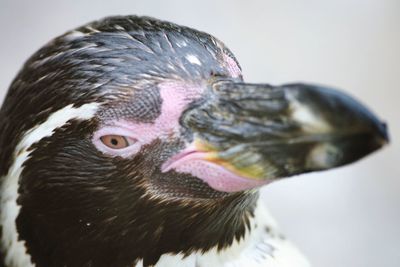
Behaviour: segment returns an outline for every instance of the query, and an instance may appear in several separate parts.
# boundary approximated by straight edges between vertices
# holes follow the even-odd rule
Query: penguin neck
[[[246,230],[242,238],[236,239],[231,243],[223,248],[215,246],[206,251],[199,250],[193,251],[189,254],[180,253],[176,254],[167,253],[162,255],[153,267],[176,266],[185,266],[196,267],[200,266],[227,267],[239,267],[246,266],[261,267],[266,266],[277,267],[290,266],[309,267],[308,263],[300,253],[283,236],[280,232],[274,220],[265,208],[261,200],[258,200],[252,216],[249,220],[249,226]],[[142,259],[135,267],[147,266]],[[225,227],[229,227],[229,222],[227,222]]]
[[[143,258],[144,266],[153,265],[157,263],[163,255],[187,255],[195,251],[199,252],[214,251],[212,250],[221,251],[230,248],[236,243],[241,243],[252,230],[255,213],[259,197],[259,193],[256,189],[251,192],[235,194],[221,199],[208,200],[206,205],[203,200],[193,204],[183,210],[179,210],[179,214],[172,212],[167,212],[165,217],[161,218],[155,221],[162,221],[156,231],[159,235],[158,239],[149,246]],[[182,204],[175,203],[176,206],[181,206]],[[162,209],[166,207],[159,207]]]

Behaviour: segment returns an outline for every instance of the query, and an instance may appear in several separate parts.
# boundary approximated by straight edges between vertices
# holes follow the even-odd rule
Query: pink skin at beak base
[[[242,177],[213,162],[207,161],[207,152],[203,152],[196,149],[194,145],[191,145],[165,162],[161,167],[162,172],[167,172],[173,170],[177,172],[190,174],[202,180],[215,190],[225,192],[235,192],[247,190],[265,185],[270,181],[266,180],[258,180]]]

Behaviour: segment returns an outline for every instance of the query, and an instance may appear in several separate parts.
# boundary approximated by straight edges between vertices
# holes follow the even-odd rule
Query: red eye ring
[[[128,147],[134,143],[134,140],[131,139],[127,137],[118,135],[107,135],[100,137],[101,142],[106,146],[112,149],[122,149]]]

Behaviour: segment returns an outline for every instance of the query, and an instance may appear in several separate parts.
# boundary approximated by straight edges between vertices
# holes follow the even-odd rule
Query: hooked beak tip
[[[381,145],[383,146],[388,144],[389,142],[390,144],[390,138],[387,123],[385,122],[381,122],[378,128],[378,133]]]

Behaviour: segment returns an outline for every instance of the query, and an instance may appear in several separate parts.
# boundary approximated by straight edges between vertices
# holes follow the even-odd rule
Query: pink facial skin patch
[[[236,192],[250,189],[264,185],[268,183],[268,180],[257,180],[243,177],[236,174],[217,164],[206,160],[207,154],[206,152],[197,151],[194,147],[194,145],[188,146],[188,148],[174,156],[162,165],[162,172],[167,172],[171,170],[174,170],[178,172],[190,174],[204,181],[212,188],[218,191],[229,192]]]
[[[238,65],[233,58],[229,57],[228,55],[224,54],[223,57],[223,59],[225,63],[225,65],[229,72],[232,77],[235,78],[239,77],[242,75],[241,70]]]
[[[157,139],[166,139],[179,134],[180,129],[179,120],[182,113],[190,102],[200,97],[203,92],[203,86],[198,86],[188,87],[184,85],[176,83],[167,83],[159,85],[162,100],[161,115],[152,123],[135,122],[126,120],[110,121],[93,134],[93,142],[99,151],[112,156],[119,156],[127,158],[132,157],[141,150],[144,145],[149,144]],[[252,179],[240,176],[215,163],[206,160],[206,153],[196,150],[192,144],[189,147],[171,158],[162,167],[162,172],[166,172],[174,170],[181,173],[187,173],[204,181],[212,188],[219,191],[228,192],[236,192],[258,187],[267,183],[269,181]],[[133,141],[131,145],[122,149],[113,149],[103,144],[100,138],[107,135],[117,135],[126,137]],[[238,75],[240,75],[239,69],[231,57],[230,59],[236,68],[231,69]]]
[[[162,99],[161,113],[159,117],[152,123],[135,122],[126,120],[110,121],[106,122],[106,124],[94,133],[92,141],[97,148],[97,149],[106,154],[114,156],[119,156],[127,158],[132,156],[139,152],[142,146],[148,144],[157,139],[164,139],[174,135],[179,134],[179,119],[182,113],[190,102],[200,97],[205,87],[200,85],[189,87],[187,84],[183,85],[179,83],[165,83],[159,85],[160,91],[160,95]],[[100,138],[106,135],[118,135],[130,138],[135,141],[131,146],[121,149],[113,149],[106,146],[101,142]]]

